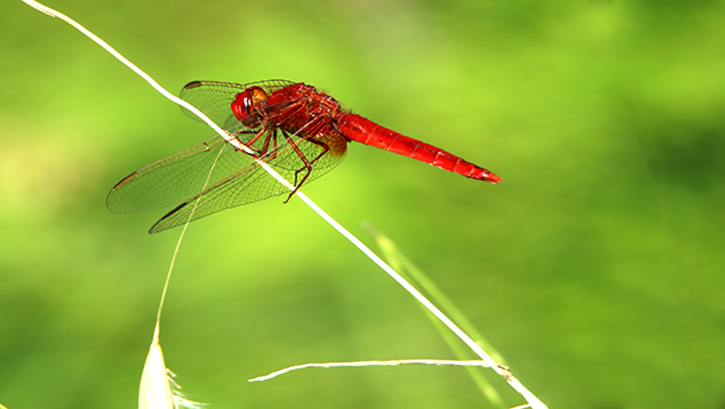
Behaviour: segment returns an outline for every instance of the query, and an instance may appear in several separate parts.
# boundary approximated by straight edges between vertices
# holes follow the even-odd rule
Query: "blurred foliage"
[[[712,1],[592,1],[564,2],[453,0],[176,1],[172,2],[59,0],[49,4],[81,22],[173,91],[197,78],[239,82],[280,78],[307,82],[327,91],[356,112],[390,128],[444,148],[503,176],[500,186],[486,185],[362,145],[351,145],[345,163],[304,190],[343,224],[370,243],[360,222],[370,220],[395,241],[414,263],[424,269],[505,357],[517,377],[552,408],[722,408],[725,404],[724,189],[725,165],[725,5]],[[140,373],[151,338],[157,302],[178,229],[149,237],[145,231],[163,212],[120,215],[107,213],[103,200],[110,186],[134,169],[204,140],[212,132],[187,118],[132,73],[70,27],[14,0],[0,3],[0,140],[0,402],[10,408],[126,408],[135,406]],[[228,211],[192,224],[181,249],[163,318],[161,342],[169,365],[192,398],[220,407],[409,408],[487,407],[474,384],[461,368],[375,368],[301,372],[258,385],[245,379],[296,363],[368,359],[453,358],[451,353],[412,300],[296,199],[284,206],[281,197]],[[509,405],[522,403],[500,379],[490,378]]]

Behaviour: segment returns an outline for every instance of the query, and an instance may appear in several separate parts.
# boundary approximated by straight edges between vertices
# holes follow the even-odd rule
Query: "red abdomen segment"
[[[338,116],[336,127],[341,134],[354,141],[379,148],[418,160],[448,171],[460,174],[469,178],[486,181],[495,184],[501,181],[500,177],[486,169],[475,165],[464,160],[439,148],[405,136],[381,126],[365,118],[355,114],[344,113]]]

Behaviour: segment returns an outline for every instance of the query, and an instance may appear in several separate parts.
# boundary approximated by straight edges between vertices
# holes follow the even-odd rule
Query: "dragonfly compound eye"
[[[260,114],[268,97],[267,93],[260,87],[253,86],[246,89],[242,92],[236,95],[236,99],[230,104],[235,117],[247,127],[257,127],[261,122],[262,118]]]

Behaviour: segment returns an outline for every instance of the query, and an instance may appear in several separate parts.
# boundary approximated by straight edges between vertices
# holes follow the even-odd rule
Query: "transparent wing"
[[[223,210],[283,194],[290,194],[289,190],[277,181],[255,162],[254,162],[220,180],[210,183],[206,189],[190,197],[164,216],[148,232],[152,234],[186,223],[188,219],[193,221]],[[308,161],[320,158],[311,165],[311,171],[304,183],[308,183],[328,172],[343,159],[346,147],[346,141],[340,134],[330,136],[324,146],[312,143],[296,136],[287,135],[302,152]],[[293,184],[299,183],[307,172],[304,162],[289,142],[285,141],[279,147],[260,159],[272,165],[280,175]],[[243,155],[252,158],[234,149],[235,154]]]
[[[220,136],[216,135],[202,143],[141,168],[122,179],[112,188],[107,197],[107,206],[110,211],[118,213],[140,211],[164,207],[176,204],[198,193],[202,188],[215,159],[217,163],[211,176],[209,183],[214,184],[254,162],[252,158],[237,151]]]
[[[242,92],[249,87],[254,86],[260,87],[270,94],[277,90],[294,84],[294,82],[283,80],[269,80],[242,84],[212,81],[193,81],[184,86],[179,97],[190,103],[200,110],[219,126],[232,132],[245,128],[236,118],[231,109],[231,102],[236,99],[236,95]],[[198,117],[186,109],[182,108],[185,114],[199,121]]]

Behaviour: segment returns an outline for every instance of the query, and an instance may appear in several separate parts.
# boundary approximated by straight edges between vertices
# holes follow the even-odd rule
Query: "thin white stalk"
[[[411,359],[407,360],[364,361],[342,362],[312,363],[303,364],[292,366],[275,371],[266,375],[253,378],[248,380],[248,382],[256,382],[265,381],[284,374],[297,370],[312,368],[328,368],[351,367],[391,366],[410,365],[454,366],[464,366],[491,367],[486,362],[478,360],[469,361],[451,360],[425,359]]]
[[[159,339],[161,316],[174,266],[184,237],[201,197],[199,195],[180,234],[171,259],[158,308],[153,337],[149,353],[143,370],[139,396],[139,409],[176,409],[180,407],[195,408],[202,408],[203,404],[186,399],[180,392],[181,388],[176,381],[168,376],[169,371],[165,364]],[[201,191],[205,190],[210,180],[211,175],[225,147],[223,146],[220,150],[210,168]]]
[[[442,312],[358,239],[326,213],[301,191],[297,191],[296,195],[314,211],[388,274],[437,317],[468,346],[489,366],[500,375],[517,391],[523,396],[533,409],[546,409],[545,405],[534,395],[529,391],[503,366],[496,363],[481,347],[446,316]],[[187,102],[175,96],[166,90],[151,77],[123,56],[104,41],[69,17],[57,11],[32,0],[21,0],[26,4],[50,16],[59,18],[71,25],[106,50],[121,62],[147,81],[151,86],[168,99],[192,112],[205,122],[235,148],[251,153],[249,149],[212,121],[200,111]],[[259,165],[278,181],[292,191],[294,186],[283,178],[265,162],[255,159]]]
[[[194,205],[180,234],[171,259],[165,283],[162,292],[162,294],[157,312],[156,325],[156,331],[154,335],[154,340],[158,343],[158,329],[160,325],[161,316],[170,280],[175,264],[178,253],[186,231],[193,217],[195,211],[202,196],[199,196],[194,203]],[[211,176],[219,158],[224,150],[225,146],[223,146],[220,150],[210,168],[205,181],[201,189],[201,192],[205,190],[210,180]]]

